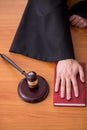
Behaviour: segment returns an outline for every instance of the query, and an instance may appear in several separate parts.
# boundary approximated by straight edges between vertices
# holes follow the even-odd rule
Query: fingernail
[[[62,92],[62,90],[60,95],[62,99],[63,98],[65,97],[65,92]]]
[[[61,94],[61,98],[64,98],[66,96],[62,95]]]
[[[82,77],[82,82],[85,82],[85,79],[86,78]]]
[[[58,92],[58,90],[55,86],[55,92]]]
[[[75,97],[79,97],[79,94],[75,94]]]
[[[72,98],[69,96],[68,95],[67,100],[70,100]]]

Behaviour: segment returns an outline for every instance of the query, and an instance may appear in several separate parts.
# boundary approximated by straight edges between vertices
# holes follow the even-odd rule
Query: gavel
[[[37,73],[33,71],[31,71],[27,73],[23,70],[17,65],[9,58],[5,55],[4,54],[0,54],[0,55],[3,59],[9,63],[26,77],[24,78],[19,82],[18,87],[18,94],[21,98],[22,99],[27,102],[32,103],[36,103],[42,101],[48,96],[49,90],[49,86],[46,80],[41,76],[37,75]]]

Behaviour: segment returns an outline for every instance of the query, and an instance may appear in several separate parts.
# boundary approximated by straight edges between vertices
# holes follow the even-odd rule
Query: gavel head
[[[38,87],[38,80],[36,72],[32,71],[30,71],[29,73],[28,71],[27,78],[27,82],[30,88],[34,88]]]
[[[47,82],[43,77],[36,74],[36,72],[32,71],[31,71],[27,73],[26,78],[22,79],[19,84],[18,87],[18,93],[19,95],[24,101],[32,103],[36,103],[41,101],[45,99],[47,96],[49,92],[49,86]]]

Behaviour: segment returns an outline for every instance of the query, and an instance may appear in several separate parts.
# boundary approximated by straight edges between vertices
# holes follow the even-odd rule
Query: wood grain
[[[19,82],[23,77],[21,74],[5,61],[1,58],[0,59],[0,130],[87,130],[87,106],[86,108],[82,108],[78,107],[79,108],[73,107],[54,107],[53,104],[53,94],[54,74],[54,63],[50,63],[40,61],[26,57],[25,57],[21,55],[10,53],[8,52],[14,36],[19,23],[24,10],[27,2],[26,0],[14,0],[16,1],[10,0],[0,0],[0,53],[3,53],[10,57],[12,60],[27,72],[33,70],[37,72],[40,75],[47,79],[48,82],[50,87],[50,92],[46,100],[40,103],[36,104],[29,104],[25,102],[22,101],[19,97],[17,93],[17,87]],[[73,42],[75,50],[76,57],[78,61],[86,62],[87,65],[87,29],[80,29],[72,27],[71,26],[71,30]]]

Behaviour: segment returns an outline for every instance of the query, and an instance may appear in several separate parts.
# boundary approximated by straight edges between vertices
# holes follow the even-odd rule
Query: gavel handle
[[[0,54],[1,57],[9,63],[15,68],[19,71],[21,72],[21,74],[25,75],[27,78],[27,73],[23,70],[17,65],[9,58],[5,55],[4,54]]]

